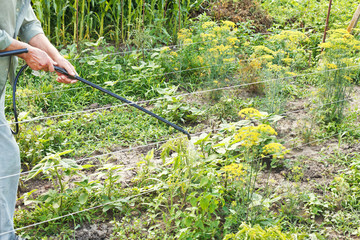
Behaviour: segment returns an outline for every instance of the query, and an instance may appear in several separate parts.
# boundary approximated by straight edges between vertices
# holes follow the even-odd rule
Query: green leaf
[[[106,205],[103,209],[103,212],[107,212],[110,208],[111,210],[111,206],[110,205]]]
[[[52,205],[54,209],[56,209],[60,208],[60,204],[58,202],[54,202],[56,203],[52,203],[54,204]]]
[[[86,193],[82,193],[79,197],[79,201],[81,205],[82,203],[82,205],[86,203],[88,199],[88,194]]]

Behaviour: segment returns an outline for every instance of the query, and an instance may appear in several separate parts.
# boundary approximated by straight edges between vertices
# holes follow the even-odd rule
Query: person
[[[0,0],[0,52],[26,48],[28,49],[28,53],[20,54],[16,57],[4,57],[0,58],[0,240],[11,240],[22,239],[14,233],[14,228],[13,219],[15,208],[17,191],[20,169],[20,154],[18,146],[13,136],[5,118],[4,108],[5,104],[5,87],[7,79],[11,80],[14,79],[17,62],[17,57],[24,59],[31,69],[54,72],[54,64],[66,69],[70,75],[75,75],[76,72],[72,64],[65,59],[50,42],[44,34],[40,23],[36,17],[31,6],[30,0]],[[57,81],[61,83],[75,83],[76,81],[71,79],[64,75],[58,73]]]

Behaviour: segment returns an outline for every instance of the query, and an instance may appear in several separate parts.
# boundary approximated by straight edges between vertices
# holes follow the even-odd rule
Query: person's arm
[[[47,53],[49,57],[53,60],[53,64],[54,64],[67,70],[70,75],[75,75],[76,72],[72,64],[62,57],[55,47],[51,44],[47,37],[45,36],[40,22],[37,18],[30,4],[29,4],[23,21],[21,26],[19,30],[19,36],[21,40],[25,42],[38,49],[40,49]],[[64,83],[73,83],[77,81],[73,80],[62,74],[57,73],[58,75],[57,81]],[[49,67],[48,71],[53,71],[53,66]]]
[[[33,47],[26,43],[13,39],[10,45],[1,51],[9,51],[27,48],[28,49],[28,53],[21,54],[17,55],[19,57],[25,60],[25,61],[29,66],[31,69],[36,70],[54,71],[54,66],[52,65],[57,64],[47,55],[48,54],[40,49]]]
[[[50,42],[47,37],[43,34],[39,34],[35,36],[29,41],[30,45],[37,48],[42,50],[47,53],[50,58],[55,62],[54,64],[65,69],[71,75],[75,75],[76,73],[75,69],[72,64],[61,55],[58,51]],[[70,80],[67,76],[58,73],[58,77],[57,80],[58,82],[67,83],[74,83],[78,81],[71,79]]]
[[[12,40],[12,39],[9,35],[5,30],[0,29],[0,51],[1,51],[7,48],[11,44]]]
[[[58,65],[58,66],[66,69],[71,76],[77,74],[74,68],[67,60],[63,58],[54,46],[50,42],[43,33],[43,31],[40,23],[36,17],[30,4],[29,5],[18,34],[21,40],[21,41],[12,38],[4,31],[0,29],[0,51],[7,51],[20,49],[24,48],[28,48],[28,53],[20,54],[17,56],[23,59],[33,70],[55,71],[53,65]],[[58,73],[57,81],[64,83],[74,83],[76,81]]]

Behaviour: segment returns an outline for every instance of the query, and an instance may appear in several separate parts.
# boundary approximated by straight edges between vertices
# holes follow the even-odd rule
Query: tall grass
[[[199,7],[203,0],[101,0],[97,1],[93,0],[32,0],[33,6],[37,16],[42,23],[45,33],[57,44],[63,44],[75,41],[80,41],[86,39],[97,39],[104,36],[108,41],[113,41],[118,44],[123,43],[130,38],[131,34],[134,30],[140,31],[146,27],[156,27],[152,33],[160,35],[162,28],[175,36],[178,31],[188,20],[188,13],[193,10]],[[158,26],[161,22],[161,27]]]

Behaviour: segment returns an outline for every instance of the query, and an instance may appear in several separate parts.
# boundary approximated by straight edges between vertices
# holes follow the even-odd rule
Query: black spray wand
[[[142,111],[163,122],[181,132],[185,134],[186,134],[189,139],[191,138],[190,134],[182,128],[158,115],[138,105],[133,102],[126,99],[114,93],[95,84],[87,80],[76,75],[74,76],[70,75],[66,70],[60,67],[56,66],[54,66],[55,71],[65,75],[70,78],[73,79],[80,81],[109,95]],[[16,102],[15,95],[17,82],[19,78],[22,73],[27,67],[27,65],[24,65],[19,71],[15,79],[13,89],[13,105],[15,117],[16,125],[16,129],[17,130],[12,133],[17,134],[19,130],[17,118],[16,107]],[[18,50],[5,52],[0,53],[0,57],[3,56],[7,56],[19,54],[23,53],[27,53],[29,51],[26,49],[22,49]]]

